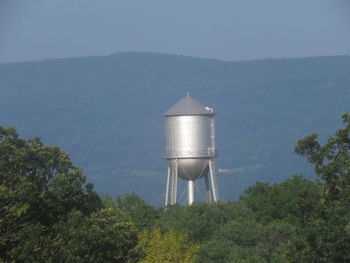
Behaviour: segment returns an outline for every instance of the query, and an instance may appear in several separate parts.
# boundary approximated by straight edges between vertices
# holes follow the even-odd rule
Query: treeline
[[[91,184],[85,184],[85,177],[80,168],[73,165],[66,154],[56,147],[46,146],[37,138],[25,140],[20,138],[14,128],[5,128],[0,126],[0,262],[140,262],[144,263],[173,262],[184,263],[199,262],[204,263],[239,262],[350,262],[350,115],[344,114],[343,119],[345,127],[339,130],[322,146],[318,141],[317,135],[313,134],[299,141],[295,150],[314,165],[318,179],[313,181],[305,179],[302,175],[296,175],[282,182],[274,184],[258,183],[246,189],[238,201],[222,202],[215,204],[196,203],[191,206],[174,206],[166,208],[156,208],[148,205],[134,193],[114,199],[107,196],[100,196],[95,193]]]

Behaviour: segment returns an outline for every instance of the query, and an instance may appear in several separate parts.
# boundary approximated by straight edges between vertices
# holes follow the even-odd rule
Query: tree
[[[189,241],[186,235],[175,231],[171,229],[166,232],[162,234],[159,228],[150,231],[146,229],[141,233],[140,238],[140,247],[144,250],[146,254],[144,259],[139,263],[162,263],[166,262],[179,263],[192,263],[197,262],[198,256],[199,247],[195,244]]]
[[[295,149],[296,153],[307,158],[307,160],[315,165],[315,171],[324,183],[324,196],[328,202],[329,201],[338,200],[345,204],[346,203],[350,204],[350,127],[350,114],[343,114],[343,121],[346,127],[335,132],[335,136],[329,138],[326,144],[322,145],[318,142],[318,134],[312,134],[301,140],[299,140]]]
[[[299,175],[295,175],[290,178],[282,182],[273,184],[263,183],[257,182],[257,184],[246,189],[239,200],[253,210],[254,218],[265,224],[275,220],[281,220],[295,225],[302,223],[303,216],[302,213],[310,212],[310,206],[305,207],[308,203],[319,199],[320,182],[308,180]],[[301,210],[301,205],[305,208]]]
[[[55,225],[54,230],[57,234],[53,241],[53,247],[56,248],[57,253],[52,257],[54,262],[58,260],[64,262],[95,262],[135,263],[139,261],[141,254],[141,250],[137,248],[138,240],[138,233],[136,228],[127,215],[119,209],[113,208],[106,208],[95,212],[89,217],[84,216],[80,211],[73,211],[69,214],[68,221]]]
[[[319,143],[317,134],[313,134],[299,141],[298,141],[295,151],[306,158],[315,165],[315,171],[322,183],[318,201],[307,205],[312,212],[310,213],[304,213],[305,217],[303,227],[298,231],[296,236],[288,244],[286,253],[287,257],[290,262],[350,262],[350,235],[349,231],[350,219],[350,114],[343,114],[343,120],[345,127],[337,131],[334,136],[330,137],[323,146]]]
[[[41,245],[50,235],[50,230],[54,224],[67,217],[71,211],[78,210],[86,216],[102,207],[102,203],[90,183],[84,187],[85,177],[81,169],[72,164],[68,155],[57,147],[43,145],[39,138],[29,139],[20,139],[14,127],[6,128],[0,126],[0,252],[0,258],[9,261],[14,260],[21,255],[13,252],[22,245],[29,246],[28,242],[36,248],[27,252],[36,255],[41,249]],[[26,252],[22,251],[24,258],[30,256]],[[32,238],[30,242],[27,238]]]
[[[254,263],[257,262],[282,262],[279,248],[288,242],[288,241],[294,233],[294,228],[290,225],[286,223],[271,223],[265,226],[251,218],[247,218],[244,220],[233,220],[227,223],[216,231],[211,239],[210,239],[202,245],[200,255],[200,262],[213,263],[240,262]]]
[[[191,241],[195,242],[199,244],[209,239],[217,229],[229,221],[235,218],[244,218],[251,212],[245,206],[232,202],[222,203],[220,202],[215,204],[199,203],[195,203],[191,206],[183,207],[177,205],[169,207],[161,214],[157,223],[161,230],[165,231],[168,229],[173,229],[176,231],[187,233]]]
[[[143,200],[133,193],[134,194],[129,194],[122,197],[119,197],[116,199],[115,206],[124,211],[130,215],[134,223],[139,230],[141,230],[147,227],[149,228],[153,226],[156,219],[158,215],[156,209],[151,206],[146,204],[144,200]]]

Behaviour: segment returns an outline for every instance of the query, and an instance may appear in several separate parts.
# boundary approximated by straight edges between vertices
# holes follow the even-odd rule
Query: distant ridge
[[[109,54],[103,55],[98,55],[80,56],[74,57],[54,58],[50,58],[35,60],[31,60],[19,62],[0,62],[0,64],[11,64],[32,63],[49,62],[53,61],[83,59],[89,59],[94,58],[98,59],[120,57],[126,56],[129,57],[139,57],[137,58],[143,57],[143,58],[147,57],[154,58],[154,56],[161,56],[170,58],[172,57],[177,59],[182,58],[186,59],[207,60],[220,62],[227,63],[235,63],[250,62],[265,61],[288,60],[312,59],[317,58],[327,58],[350,57],[350,56],[345,54],[343,55],[323,55],[317,56],[297,57],[275,58],[248,59],[242,60],[229,60],[214,58],[209,58],[199,57],[186,55],[163,53],[159,52],[137,51],[127,51],[123,52],[117,52]]]
[[[326,137],[341,126],[340,114],[350,111],[350,56],[331,56],[304,58],[272,59],[228,62],[220,60],[144,52],[125,52],[102,56],[48,60],[33,62],[0,64],[0,124],[5,126],[14,125],[24,137],[40,136],[46,144],[58,145],[68,152],[75,163],[83,168],[98,192],[119,195],[128,192],[134,192],[152,204],[162,204],[166,169],[166,163],[161,156],[164,151],[164,120],[162,114],[189,91],[197,99],[204,104],[214,107],[216,113],[217,145],[220,155],[217,161],[217,168],[227,172],[218,175],[218,187],[224,199],[236,199],[243,189],[259,180],[273,182],[281,180],[292,174],[303,173],[307,176],[312,176],[313,172],[306,162],[294,154],[293,150],[297,140],[313,132],[317,132]],[[253,169],[240,169],[243,167],[256,167]]]

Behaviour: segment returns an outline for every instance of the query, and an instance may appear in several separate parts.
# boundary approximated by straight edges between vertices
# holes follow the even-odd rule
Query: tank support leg
[[[175,160],[172,160],[173,164],[173,166],[172,164],[173,169],[171,173],[171,186],[170,201],[170,205],[172,205],[176,204],[177,200],[177,186],[178,168],[178,163],[177,159],[173,159]]]
[[[168,169],[168,174],[166,186],[165,201],[165,206],[172,205],[176,204],[177,184],[178,164],[176,158],[175,160],[171,160],[172,164],[171,165],[172,169],[171,170],[169,166]]]
[[[172,163],[171,166],[174,169],[170,169],[170,167],[168,167],[168,172],[166,189],[165,206],[172,205],[176,204],[177,192],[177,184],[178,168],[178,164],[177,159],[171,160]]]
[[[188,180],[188,205],[191,205],[194,201],[194,180]]]
[[[214,160],[212,159],[210,159],[209,162],[209,173],[211,186],[212,198],[213,202],[217,202],[219,199],[218,193],[216,180],[216,176]]]
[[[212,196],[210,186],[210,180],[209,175],[206,175],[205,178],[206,195],[207,202],[210,203],[212,202]]]
[[[165,206],[173,205],[177,203],[177,191],[178,169],[178,159],[173,159],[168,162],[172,162],[171,163],[168,168],[167,182],[166,187]],[[219,201],[219,196],[217,188],[216,175],[215,168],[215,164],[213,159],[209,159],[209,173],[205,177],[206,198],[208,203],[216,202]],[[188,205],[191,205],[194,201],[195,197],[194,180],[188,180]]]
[[[166,189],[165,204],[165,206],[168,206],[169,205],[169,201],[171,200],[169,200],[170,186],[170,182],[171,172],[169,166],[168,168],[167,178]]]

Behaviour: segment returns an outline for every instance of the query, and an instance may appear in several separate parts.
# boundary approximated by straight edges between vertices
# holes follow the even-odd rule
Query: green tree
[[[324,196],[328,202],[329,201],[338,200],[345,204],[346,203],[350,204],[350,128],[350,114],[343,114],[343,121],[346,127],[335,132],[335,136],[331,136],[328,140],[326,144],[322,145],[318,142],[318,134],[313,134],[303,139],[298,141],[295,152],[307,158],[307,160],[315,165],[315,171],[324,183]]]
[[[309,212],[310,207],[305,207],[308,204],[305,202],[318,201],[319,197],[320,183],[316,181],[311,181],[306,179],[299,175],[295,175],[290,178],[282,182],[273,184],[263,183],[257,182],[256,185],[252,186],[245,190],[239,200],[249,207],[253,212],[255,219],[265,224],[275,220],[281,220],[295,225],[297,224],[301,224],[303,211],[305,212]],[[305,205],[303,210],[301,210],[301,204]]]
[[[315,171],[317,175],[321,180],[322,184],[318,201],[309,203],[304,208],[301,203],[304,212],[307,206],[312,212],[303,213],[304,217],[304,225],[298,232],[294,239],[289,242],[286,253],[287,257],[290,262],[350,262],[350,232],[349,234],[350,211],[350,114],[343,114],[343,120],[345,127],[337,131],[334,136],[330,137],[324,145],[321,145],[318,140],[318,135],[313,134],[299,141],[296,147],[295,151],[306,158],[315,165]]]
[[[225,203],[221,202],[216,204],[198,203],[194,203],[193,205],[185,207],[175,205],[167,208],[161,215],[157,223],[161,230],[165,231],[168,229],[173,229],[176,231],[188,233],[190,240],[199,244],[209,239],[217,229],[229,221],[236,218],[245,218],[252,212],[243,205],[232,202]]]
[[[84,187],[85,177],[80,169],[72,164],[68,155],[57,147],[43,145],[39,138],[29,139],[20,139],[14,127],[6,128],[0,126],[0,259],[11,261],[21,257],[25,258],[41,252],[41,244],[48,243],[47,239],[51,234],[50,230],[53,225],[63,219],[73,210],[77,210],[87,216],[102,207],[102,203],[90,183]],[[24,250],[20,252],[13,252],[20,246],[32,247],[32,250]]]
[[[138,243],[138,233],[136,228],[127,215],[119,209],[113,208],[106,208],[95,212],[89,217],[84,216],[80,211],[72,211],[69,215],[67,222],[62,222],[54,226],[54,230],[57,234],[53,241],[53,247],[56,248],[57,253],[52,256],[53,262],[58,259],[63,262],[108,262],[133,263],[139,261],[141,254],[141,250],[136,247]]]
[[[213,263],[241,262],[254,263],[281,262],[280,246],[284,246],[294,233],[294,227],[286,223],[271,223],[265,226],[255,221],[254,218],[247,218],[244,220],[233,220],[227,223],[216,231],[211,239],[201,245],[200,262]]]
[[[157,228],[151,231],[146,229],[140,234],[140,245],[145,252],[146,253],[145,258],[140,263],[162,263],[166,262],[177,263],[193,263],[197,262],[198,256],[199,246],[189,241],[186,235],[175,231],[171,229],[162,234],[159,228]]]
[[[122,197],[119,197],[116,199],[115,206],[129,214],[137,228],[141,230],[147,227],[149,228],[153,226],[158,215],[157,210],[151,206],[146,204],[143,200],[133,193],[134,194],[129,194]]]

